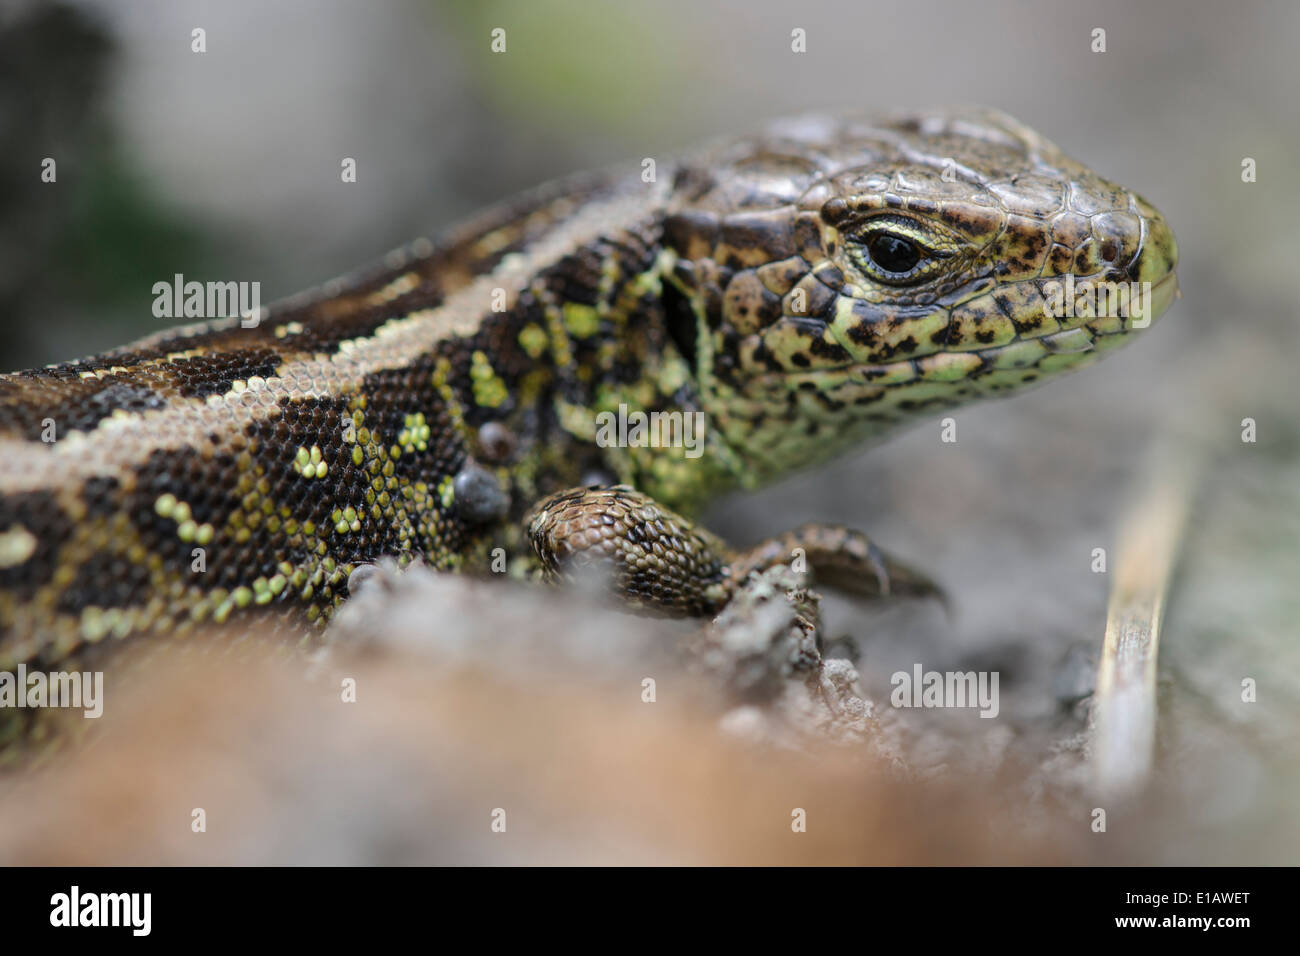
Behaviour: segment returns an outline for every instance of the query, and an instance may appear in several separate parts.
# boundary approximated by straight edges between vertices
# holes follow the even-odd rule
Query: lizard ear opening
[[[677,286],[670,282],[664,282],[661,297],[664,309],[667,334],[691,368],[696,368],[697,346],[699,331],[697,317],[689,299]]]

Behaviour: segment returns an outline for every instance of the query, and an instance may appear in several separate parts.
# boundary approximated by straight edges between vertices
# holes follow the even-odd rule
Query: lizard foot
[[[607,576],[609,587],[631,606],[674,616],[711,616],[721,610],[748,576],[783,564],[802,574],[810,571],[818,582],[861,596],[942,596],[942,592],[928,577],[885,554],[862,533],[831,525],[809,524],[738,553],[714,535],[628,486],[573,488],[540,501],[528,518],[528,536],[541,564],[543,579],[552,582],[575,582],[594,574]]]

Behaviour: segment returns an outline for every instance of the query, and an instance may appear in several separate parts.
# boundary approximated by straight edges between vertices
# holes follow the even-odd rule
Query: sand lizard
[[[1048,306],[1046,283],[1064,278],[1152,283],[1155,313],[1173,300],[1176,244],[1162,216],[1134,193],[1108,182],[1008,116],[986,111],[948,111],[880,119],[809,117],[775,124],[756,136],[709,147],[657,171],[573,177],[488,212],[437,242],[420,241],[389,256],[380,268],[275,305],[250,329],[237,318],[168,331],[94,358],[0,377],[0,667],[57,660],[80,648],[147,632],[176,632],[261,612],[319,625],[346,596],[349,572],[386,554],[449,571],[561,576],[578,556],[613,562],[616,586],[633,602],[688,615],[716,612],[745,573],[805,548],[811,565],[847,587],[876,592],[900,571],[858,532],[811,526],[738,556],[688,518],[726,489],[751,488],[956,405],[1017,390],[1088,362],[1131,338],[1131,314],[1061,316]],[[597,415],[624,410],[703,412],[703,453],[689,458],[681,448],[604,447],[597,440]]]

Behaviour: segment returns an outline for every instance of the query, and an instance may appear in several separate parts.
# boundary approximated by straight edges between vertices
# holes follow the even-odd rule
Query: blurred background
[[[885,702],[893,670],[991,668],[1002,671],[1003,720],[911,714],[938,768],[975,734],[998,761],[1046,769],[1081,730],[1105,623],[1108,576],[1090,572],[1092,549],[1110,546],[1148,449],[1173,434],[1205,460],[1161,647],[1160,813],[1145,831],[1140,858],[1155,863],[1300,861],[1296,808],[1300,766],[1300,417],[1296,210],[1300,207],[1300,5],[1287,2],[863,2],[658,0],[654,3],[283,0],[151,0],[51,3],[0,0],[0,364],[9,369],[73,359],[154,331],[151,284],[172,275],[261,281],[264,303],[370,262],[417,235],[435,234],[477,208],[569,171],[658,157],[798,111],[980,104],[1007,110],[1107,177],[1138,191],[1164,213],[1179,239],[1182,300],[1133,346],[1089,371],[1011,400],[960,411],[958,443],[940,444],[937,424],[756,495],[720,502],[706,522],[739,544],[812,520],[843,520],[937,576],[953,598],[950,617],[930,606],[874,609],[830,599],[827,630],[855,638],[866,692]],[[357,159],[357,183],[340,182],[341,158]],[[39,181],[44,157],[57,159],[57,184]],[[1239,700],[1244,677],[1259,682],[1258,703]],[[507,52],[490,52],[490,30],[506,29]],[[792,29],[806,30],[807,53],[791,53]],[[206,53],[190,52],[193,28],[206,30]],[[1258,442],[1240,441],[1245,417],[1257,421]],[[1242,182],[1243,158],[1257,161],[1258,182]],[[1106,30],[1106,53],[1091,52],[1095,28]]]

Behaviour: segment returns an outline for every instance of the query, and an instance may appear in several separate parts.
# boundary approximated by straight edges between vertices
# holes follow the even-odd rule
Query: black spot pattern
[[[11,592],[20,599],[30,599],[36,590],[49,582],[54,572],[60,547],[73,530],[73,523],[69,515],[62,509],[53,493],[44,491],[33,491],[0,496],[0,533],[22,528],[35,537],[34,550],[26,560],[11,567],[0,567],[0,589]]]
[[[77,569],[72,582],[59,596],[56,608],[62,613],[79,614],[86,608],[92,606],[107,608],[133,606],[148,594],[151,583],[151,575],[147,567],[132,563],[126,556],[116,553],[98,552],[82,563]]]
[[[179,390],[184,397],[201,398],[229,391],[235,381],[244,381],[255,376],[265,378],[273,376],[283,361],[278,353],[268,348],[236,349],[218,354],[200,355],[176,360],[171,366],[179,380]]]

